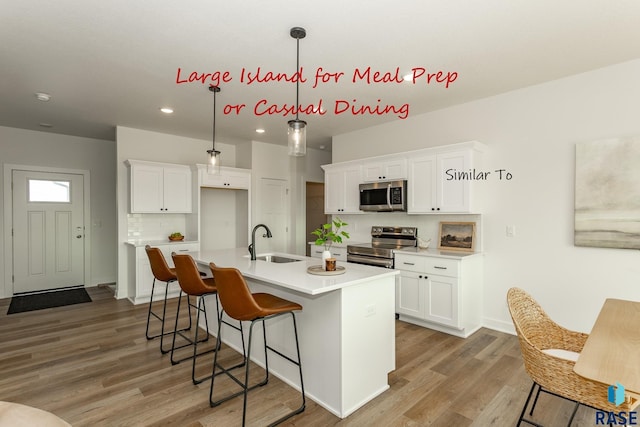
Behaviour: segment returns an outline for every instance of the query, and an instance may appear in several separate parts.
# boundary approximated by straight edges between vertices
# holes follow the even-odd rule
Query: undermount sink
[[[301,261],[300,259],[289,258],[287,257],[275,255],[263,255],[261,256],[257,256],[256,259],[259,260],[274,263],[287,263]]]

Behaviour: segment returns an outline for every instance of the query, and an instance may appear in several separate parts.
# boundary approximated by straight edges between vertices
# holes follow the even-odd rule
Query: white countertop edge
[[[344,242],[342,243],[332,243],[332,245],[330,249],[335,247],[338,248],[345,248],[350,245],[356,245],[366,243],[364,242]],[[315,241],[311,241],[307,243],[309,244],[307,245],[312,245],[317,246],[324,249],[324,245],[315,245]],[[365,242],[368,243],[370,242]]]
[[[177,245],[184,244],[188,244],[199,243],[199,241],[189,240],[173,241],[167,240],[129,240],[124,242],[125,244],[136,247],[143,247],[147,245],[152,246]]]
[[[475,252],[453,251],[445,251],[434,248],[421,249],[417,248],[412,248],[410,249],[395,249],[393,250],[395,254],[401,254],[421,256],[454,259],[461,259],[470,257],[475,256],[480,256],[484,254],[481,252]]]
[[[307,272],[308,267],[321,264],[317,258],[276,252],[260,253],[257,256],[268,255],[278,255],[301,260],[297,262],[279,264],[262,261],[251,261],[248,257],[246,248],[233,248],[235,249],[189,252],[200,265],[208,267],[209,262],[214,261],[219,267],[230,267],[237,268],[244,277],[308,295],[317,295],[357,285],[381,278],[393,277],[399,274],[399,270],[388,269],[343,262],[338,263],[346,268],[346,273],[337,275],[314,275]]]
[[[389,269],[389,273],[383,273],[373,276],[353,280],[346,282],[336,284],[332,286],[327,286],[320,289],[315,289],[311,290],[275,280],[267,280],[263,277],[258,276],[247,273],[242,273],[245,277],[265,282],[291,290],[311,295],[318,295],[336,290],[337,290],[367,282],[375,278],[376,279],[395,276],[401,273],[397,270]],[[339,275],[334,276],[316,276],[318,277],[329,278],[334,277],[339,277]]]

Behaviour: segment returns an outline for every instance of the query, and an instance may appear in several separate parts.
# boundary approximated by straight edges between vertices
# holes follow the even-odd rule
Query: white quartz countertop
[[[168,239],[164,240],[130,240],[125,242],[125,244],[136,247],[144,246],[148,245],[153,247],[156,246],[172,245],[187,244],[200,243],[196,240],[191,240],[171,241]]]
[[[394,254],[403,254],[424,256],[454,259],[462,259],[467,257],[483,255],[481,252],[466,252],[444,251],[436,249],[429,248],[425,249],[421,249],[417,247],[412,247],[410,248],[398,249],[394,249]]]
[[[272,252],[266,253],[258,253],[257,256],[272,254],[301,260],[296,262],[282,263],[273,263],[260,260],[251,261],[246,248],[234,248],[236,249],[210,250],[190,253],[197,262],[208,266],[209,262],[214,262],[217,266],[237,268],[243,276],[306,294],[316,295],[364,283],[373,279],[396,276],[400,271],[385,268],[342,262],[337,265],[347,268],[345,274],[326,276],[308,274],[307,267],[319,265],[320,261],[316,258]]]

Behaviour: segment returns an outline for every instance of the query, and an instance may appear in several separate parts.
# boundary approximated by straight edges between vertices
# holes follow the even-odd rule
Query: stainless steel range
[[[410,247],[417,247],[417,228],[410,227],[373,226],[371,229],[372,240],[370,244],[347,245],[347,261],[355,263],[393,268],[394,266],[394,257],[393,250],[396,249]]]

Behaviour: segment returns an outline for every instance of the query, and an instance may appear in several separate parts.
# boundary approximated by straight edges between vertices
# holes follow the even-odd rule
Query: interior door
[[[288,232],[289,219],[287,198],[288,192],[287,185],[287,181],[276,179],[262,178],[260,182],[260,214],[261,222],[268,226],[272,233],[273,238],[267,239],[262,238],[264,231],[262,228],[256,231],[256,243],[257,253],[265,252],[266,250],[273,251],[287,252]]]
[[[13,258],[14,294],[83,285],[84,279],[84,181],[83,175],[43,172],[14,170],[12,178],[13,190]]]

